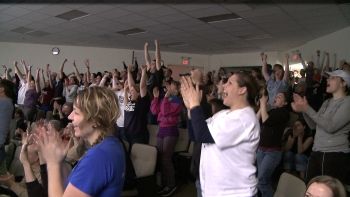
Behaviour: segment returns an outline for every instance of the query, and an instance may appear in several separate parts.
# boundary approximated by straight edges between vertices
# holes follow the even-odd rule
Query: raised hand
[[[308,107],[308,103],[306,97],[301,97],[301,96],[297,94],[293,94],[293,102],[291,104],[292,109],[296,112],[304,112],[306,111]]]
[[[22,164],[30,164],[28,157],[28,145],[30,145],[32,143],[33,139],[33,135],[29,135],[29,132],[27,131],[22,133],[22,145],[20,154],[19,159]]]
[[[36,142],[38,145],[41,153],[48,165],[53,164],[57,164],[61,163],[64,159],[67,153],[69,147],[65,146],[63,141],[62,140],[60,135],[56,132],[50,132],[44,127],[40,127],[39,129],[38,127],[39,133],[39,134],[35,136],[36,140]]]
[[[89,59],[86,59],[84,62],[85,66],[89,69],[90,68],[90,64]]]
[[[203,91],[199,90],[199,86],[197,83],[195,88],[194,86],[193,86],[191,78],[187,76],[188,77],[182,77],[181,80],[181,93],[183,97],[185,102],[188,102],[188,104],[187,104],[190,109],[198,105],[199,107],[202,96],[202,92]]]
[[[289,60],[289,54],[287,52],[285,55],[286,60]]]

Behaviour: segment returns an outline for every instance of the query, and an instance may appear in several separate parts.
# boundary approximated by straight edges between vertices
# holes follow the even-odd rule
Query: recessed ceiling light
[[[126,30],[115,32],[123,35],[134,35],[142,33],[144,33],[147,31],[139,28],[133,28],[131,29]]]
[[[227,21],[232,20],[238,20],[243,18],[237,15],[238,14],[231,13],[229,14],[225,14],[210,16],[198,18],[200,20],[207,23],[214,23]]]
[[[89,15],[88,13],[82,11],[76,10],[72,10],[58,15],[55,17],[70,21],[85,17]]]

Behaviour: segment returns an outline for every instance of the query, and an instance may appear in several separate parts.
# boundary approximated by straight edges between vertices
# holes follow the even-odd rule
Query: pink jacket
[[[154,98],[151,103],[151,110],[152,114],[157,115],[157,119],[159,124],[159,127],[166,127],[177,126],[178,120],[179,122],[180,113],[182,109],[182,101],[179,97],[175,96],[172,96],[168,98],[164,98],[160,101],[159,102],[159,98]]]

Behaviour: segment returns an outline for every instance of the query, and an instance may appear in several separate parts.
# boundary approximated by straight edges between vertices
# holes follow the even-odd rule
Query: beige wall
[[[85,67],[83,64],[84,59],[89,58],[92,72],[108,70],[112,70],[113,68],[122,69],[122,61],[125,60],[127,64],[131,63],[132,54],[132,50],[105,48],[89,47],[67,46],[59,46],[35,44],[17,43],[10,43],[0,42],[0,64],[11,65],[14,60],[20,61],[22,59],[26,60],[30,65],[34,65],[34,69],[39,66],[42,67],[48,63],[57,71],[65,58],[68,59],[65,70],[67,72],[73,72],[72,63],[75,58],[79,70],[85,71]],[[169,64],[177,65],[181,64],[183,56],[187,57],[191,57],[191,66],[199,66],[208,67],[208,56],[204,55],[179,53],[162,52],[162,59],[164,59],[166,65]],[[144,64],[144,58],[143,51],[135,50],[135,56],[137,57],[139,64]],[[52,55],[50,50],[54,47],[59,47],[62,52],[58,55]],[[151,59],[154,54],[151,50]],[[3,73],[3,68],[0,68],[0,72]]]
[[[57,56],[51,54],[52,45],[29,44],[21,43],[12,43],[0,42],[0,64],[12,65],[12,61],[23,59],[35,67],[38,65],[43,66],[49,62],[57,71],[65,57],[69,60],[65,71],[69,72],[73,71],[71,64],[75,58],[79,69],[83,70],[83,60],[89,57],[91,64],[96,67],[91,69],[93,72],[97,71],[110,70],[114,68],[121,69],[123,60],[130,64],[133,51],[124,49],[101,48],[93,47],[63,46],[58,46],[61,50],[61,54]],[[274,52],[267,52],[268,56],[268,62],[272,64],[277,63],[281,63],[286,52],[291,52],[297,49],[301,51],[306,60],[310,60],[315,56],[315,52],[318,48],[322,51],[326,50],[331,53],[331,65],[334,60],[332,53],[337,53],[338,62],[342,59],[350,60],[350,26],[338,31],[308,42],[303,45],[286,51]],[[191,66],[197,66],[204,67],[204,71],[215,70],[222,66],[226,67],[231,66],[254,66],[261,65],[260,52],[250,53],[223,54],[217,55],[205,55],[181,53],[163,52],[162,55],[166,65],[181,65],[182,57],[190,57]],[[134,54],[138,59],[140,64],[144,63],[143,51],[137,49]],[[0,73],[3,73],[3,68],[0,68]],[[152,51],[150,56],[153,56]]]
[[[302,53],[303,58],[306,60],[311,60],[316,61],[316,50],[326,51],[330,53],[330,62],[332,67],[334,60],[334,53],[338,54],[337,55],[337,64],[339,64],[339,61],[343,59],[350,61],[350,27],[348,27],[343,29],[324,36],[308,42],[303,45],[294,48],[279,54],[279,58],[283,57],[285,52],[289,52],[289,53],[293,51],[298,50]]]

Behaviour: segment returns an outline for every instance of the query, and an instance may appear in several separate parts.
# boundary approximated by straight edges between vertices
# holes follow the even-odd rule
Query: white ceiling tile
[[[37,10],[36,11],[52,16],[56,16],[58,15],[72,10],[73,9],[60,5],[49,5],[45,6]]]
[[[67,4],[64,6],[72,9],[77,9],[80,10],[78,9],[85,6],[85,4],[78,4],[71,3]]]
[[[269,15],[279,15],[284,13],[280,8],[276,7],[267,7],[261,8],[257,7],[259,8],[254,8],[253,10],[245,11],[239,11],[235,13],[244,18],[259,17]]]
[[[2,12],[0,13],[6,14],[8,15],[17,17],[22,16],[31,12],[30,10],[16,6],[10,6],[12,7],[8,7],[7,9],[2,10]]]
[[[112,9],[115,7],[117,7],[113,5],[115,4],[85,4],[84,6],[79,8],[79,10],[85,12],[89,13],[94,14],[102,13]]]
[[[145,29],[147,29],[149,26],[161,24],[156,21],[150,20],[142,20],[140,21],[135,21],[131,23],[124,23],[124,22],[123,20],[123,24],[127,24],[129,26],[137,27]]]
[[[45,15],[47,14],[43,14],[36,12],[31,12],[31,13],[21,16],[21,18],[26,19],[32,21],[37,21],[44,20],[50,17],[51,16]]]
[[[178,11],[170,7],[161,7],[163,8],[159,9],[146,10],[142,12],[139,12],[139,14],[144,16],[147,17],[155,19],[162,16],[178,13]]]
[[[42,20],[39,22],[50,25],[55,25],[66,22],[68,21],[55,17],[50,17],[44,20]]]
[[[169,6],[178,10],[182,12],[186,11],[195,10],[207,8],[213,6],[209,4],[169,4]]]
[[[105,19],[93,14],[91,15],[89,15],[85,17],[77,19],[76,21],[75,19],[75,22],[83,24],[89,24],[99,22],[105,20]]]
[[[36,30],[45,28],[49,27],[49,25],[44,23],[39,22],[35,22],[31,23],[25,26],[32,29],[38,29]]]
[[[187,11],[185,13],[190,16],[197,18],[211,16],[224,14],[228,14],[232,13],[228,10],[222,7],[218,7],[213,7],[205,8],[197,10],[193,10]]]
[[[149,10],[154,10],[158,9],[160,10],[164,8],[165,6],[166,5],[156,4],[122,4],[118,7],[127,10],[131,12],[137,13]]]
[[[253,8],[248,5],[250,4],[245,4],[236,3],[232,4],[222,4],[222,6],[234,13],[239,12],[252,10]]]
[[[140,21],[145,19],[144,17],[136,14],[130,14],[128,15],[120,16],[113,19],[115,21],[126,23],[130,23],[131,21],[131,23],[135,21]]]
[[[42,8],[49,5],[50,4],[22,4],[23,3],[16,5],[16,6],[30,10],[34,11]]]
[[[11,20],[15,18],[16,17],[12,16],[6,14],[0,13],[0,23],[6,22]]]
[[[109,10],[97,13],[96,16],[108,19],[113,19],[111,20],[117,19],[122,16],[125,16],[131,14],[131,12],[129,11],[118,8],[111,8],[113,9],[109,9]]]
[[[180,13],[179,14],[175,14],[167,15],[160,17],[154,20],[160,21],[158,22],[166,23],[182,20],[190,19],[190,17],[184,14]]]
[[[0,4],[0,10],[7,9],[12,5],[10,4]]]

